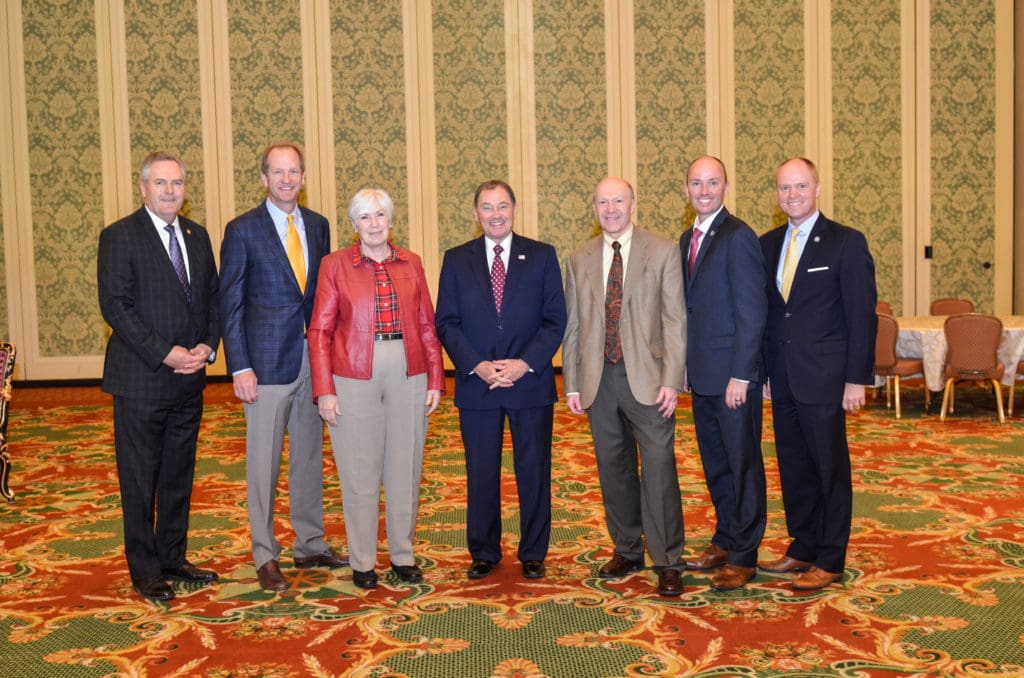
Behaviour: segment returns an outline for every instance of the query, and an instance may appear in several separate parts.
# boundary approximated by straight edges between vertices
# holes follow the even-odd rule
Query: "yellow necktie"
[[[296,228],[295,228],[293,215],[287,215],[288,226],[286,234],[286,246],[288,259],[299,285],[301,291],[305,294],[306,284],[306,268],[300,238]]]
[[[799,257],[797,239],[799,235],[799,229],[794,227],[791,233],[782,269],[780,291],[784,300],[788,302],[790,291],[797,268]]]

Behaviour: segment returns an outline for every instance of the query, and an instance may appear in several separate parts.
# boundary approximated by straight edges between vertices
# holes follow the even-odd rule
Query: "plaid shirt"
[[[402,329],[399,308],[399,301],[387,270],[387,265],[398,260],[394,249],[389,243],[390,255],[379,263],[363,255],[357,243],[353,249],[353,263],[357,265],[363,263],[370,265],[374,273],[375,299],[375,333],[401,333]]]

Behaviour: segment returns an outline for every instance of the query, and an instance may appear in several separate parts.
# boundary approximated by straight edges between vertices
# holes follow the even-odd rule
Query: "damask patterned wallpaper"
[[[537,150],[538,222],[540,239],[555,245],[561,259],[599,232],[591,205],[591,197],[595,185],[607,172],[608,157],[605,67],[604,4],[601,0],[569,0],[559,3],[534,3],[534,38],[537,110]]]
[[[866,3],[856,0],[832,0],[833,100],[833,201],[835,213],[830,217],[865,232],[875,261],[878,298],[891,301],[898,316],[902,307],[902,195],[901,98],[900,0],[882,0]]]
[[[403,21],[401,3],[379,0],[356,3],[331,0],[331,54],[333,78],[334,130],[338,219],[338,247],[345,247],[353,242],[354,232],[347,218],[347,206],[352,196],[361,188],[374,187],[386,190],[394,202],[393,239],[401,245],[408,245],[408,171],[403,44]]]
[[[480,234],[480,230],[471,213],[473,192],[481,182],[494,178],[508,181],[508,161],[505,47],[504,4],[501,0],[453,0],[433,7],[434,74],[437,157],[438,211],[440,249],[445,250]],[[522,187],[512,185],[519,201],[523,200]]]
[[[778,207],[774,190],[774,171],[786,157],[805,154],[804,117],[804,67],[803,4],[786,0],[737,0],[734,13],[735,35],[735,130],[736,164],[733,173],[736,184],[736,213],[760,234],[786,221]]]
[[[32,200],[31,240],[33,245],[40,356],[88,355],[102,353],[105,339],[96,296],[96,254],[98,234],[103,225],[100,141],[98,136],[97,53],[94,10],[90,3],[35,0],[23,3],[23,29],[29,158],[29,177]]]
[[[138,169],[147,154],[158,149],[167,149],[179,155],[186,165],[186,201],[182,211],[187,217],[205,226],[205,203],[199,63],[196,5],[175,0],[127,0],[125,6],[128,95],[133,174],[123,179],[131,183],[133,195],[138,196]]]
[[[638,205],[638,223],[673,240],[692,225],[695,214],[689,206],[685,188],[687,167],[692,160],[706,153],[707,137],[706,81],[704,7],[698,3],[679,3],[675,0],[646,0],[635,5],[637,142],[637,187],[641,200]]]
[[[267,0],[229,0],[229,28],[232,118],[236,211],[241,213],[256,206],[265,200],[266,192],[260,180],[259,166],[262,150],[274,141],[291,141],[301,145],[305,136],[302,79],[302,37],[299,14],[295,5]]]
[[[984,262],[992,262],[994,257],[993,220],[995,205],[994,170],[995,140],[994,99],[994,6],[990,3],[976,3],[967,13],[961,0],[934,0],[931,5],[931,152],[932,156],[931,225],[934,258],[932,266],[932,298],[963,297],[973,300],[978,311],[992,311],[993,268],[983,269]]]
[[[10,309],[29,302],[38,310],[38,359],[101,356],[106,334],[95,300],[95,242],[104,220],[101,132],[111,136],[114,125],[100,115],[100,54],[126,53],[127,88],[109,108],[128,107],[128,137],[133,175],[114,178],[137,196],[137,166],[146,152],[162,146],[181,153],[188,166],[188,215],[202,223],[219,196],[206,196],[204,178],[227,168],[203,165],[207,157],[231,157],[236,212],[256,206],[265,196],[258,174],[259,153],[271,140],[292,140],[304,145],[309,54],[331,72],[331,108],[315,111],[318,135],[334,145],[333,190],[337,208],[339,246],[352,241],[344,210],[353,192],[367,185],[385,188],[396,201],[395,240],[404,245],[425,226],[409,222],[410,185],[436,186],[437,203],[423,206],[428,216],[437,216],[439,252],[421,253],[438,261],[440,252],[477,234],[470,212],[472,189],[485,178],[508,178],[511,153],[509,127],[525,114],[507,102],[509,32],[532,31],[536,136],[522,136],[535,160],[539,236],[557,247],[561,259],[598,232],[589,200],[594,184],[609,172],[609,142],[636,146],[639,224],[675,239],[691,220],[683,184],[687,162],[706,151],[708,132],[704,1],[632,0],[629,13],[602,0],[434,0],[411,20],[393,0],[330,0],[304,15],[297,3],[237,0],[215,5],[169,0],[124,0],[124,45],[97,44],[97,21],[106,5],[62,0],[13,0],[20,10],[24,57],[25,111],[10,110],[27,119],[27,159],[12,158],[29,183],[31,224],[19,225],[20,252],[0,252],[0,262],[34,267],[35,287],[0,311],[0,326],[32,333]],[[829,137],[833,154],[831,197],[836,218],[867,232],[875,258],[880,294],[905,312],[902,285],[917,272],[902,270],[902,206],[917,187],[902,187],[901,127],[906,121],[900,73],[914,47],[901,44],[902,0],[829,0],[827,16],[831,33],[831,130],[805,130],[805,3],[788,0],[732,0],[732,54],[735,128],[711,131],[735,138],[735,166],[729,167],[737,213],[761,233],[784,220],[774,198],[773,172],[782,158],[806,152],[807,136]],[[935,253],[931,271],[932,295],[970,296],[982,311],[992,307],[994,238],[995,2],[933,0],[928,24],[916,29],[930,47],[931,147],[931,213],[917,216],[919,230],[930,226]],[[608,83],[607,35],[633,28],[635,80]],[[410,160],[410,129],[429,135],[429,120],[409,118],[407,88],[415,102],[433,101],[433,137],[425,140],[424,158]],[[230,118],[231,139],[204,148],[202,113],[210,108]],[[199,44],[200,29],[214,15],[228,17],[226,52]],[[636,100],[636,138],[607,114],[624,92]],[[230,103],[201,101],[200,71],[229,79],[214,86],[230,92]],[[410,58],[434,76],[408,85],[405,77]],[[533,26],[518,26],[526,1]],[[513,49],[526,49],[523,35],[514,34]],[[409,44],[433,46],[407,55]],[[0,230],[15,227],[5,213]],[[631,14],[632,27],[615,23]]]

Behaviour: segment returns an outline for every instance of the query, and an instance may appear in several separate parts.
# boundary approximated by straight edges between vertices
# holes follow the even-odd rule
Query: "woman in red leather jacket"
[[[327,424],[340,477],[349,556],[355,585],[368,590],[377,586],[376,561],[378,537],[380,488],[383,482],[386,506],[386,531],[391,569],[401,581],[421,582],[423,574],[414,559],[413,544],[428,416],[438,407],[444,383],[441,347],[435,331],[433,306],[419,256],[389,242],[393,210],[392,199],[381,189],[362,189],[351,199],[347,213],[360,241],[328,255],[321,262],[312,317],[308,330],[313,390],[321,416]]]

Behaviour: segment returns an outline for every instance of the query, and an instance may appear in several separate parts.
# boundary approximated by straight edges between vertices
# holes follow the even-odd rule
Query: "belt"
[[[374,336],[375,341],[380,341],[399,340],[403,338],[403,335],[400,331],[396,333],[378,333]]]

